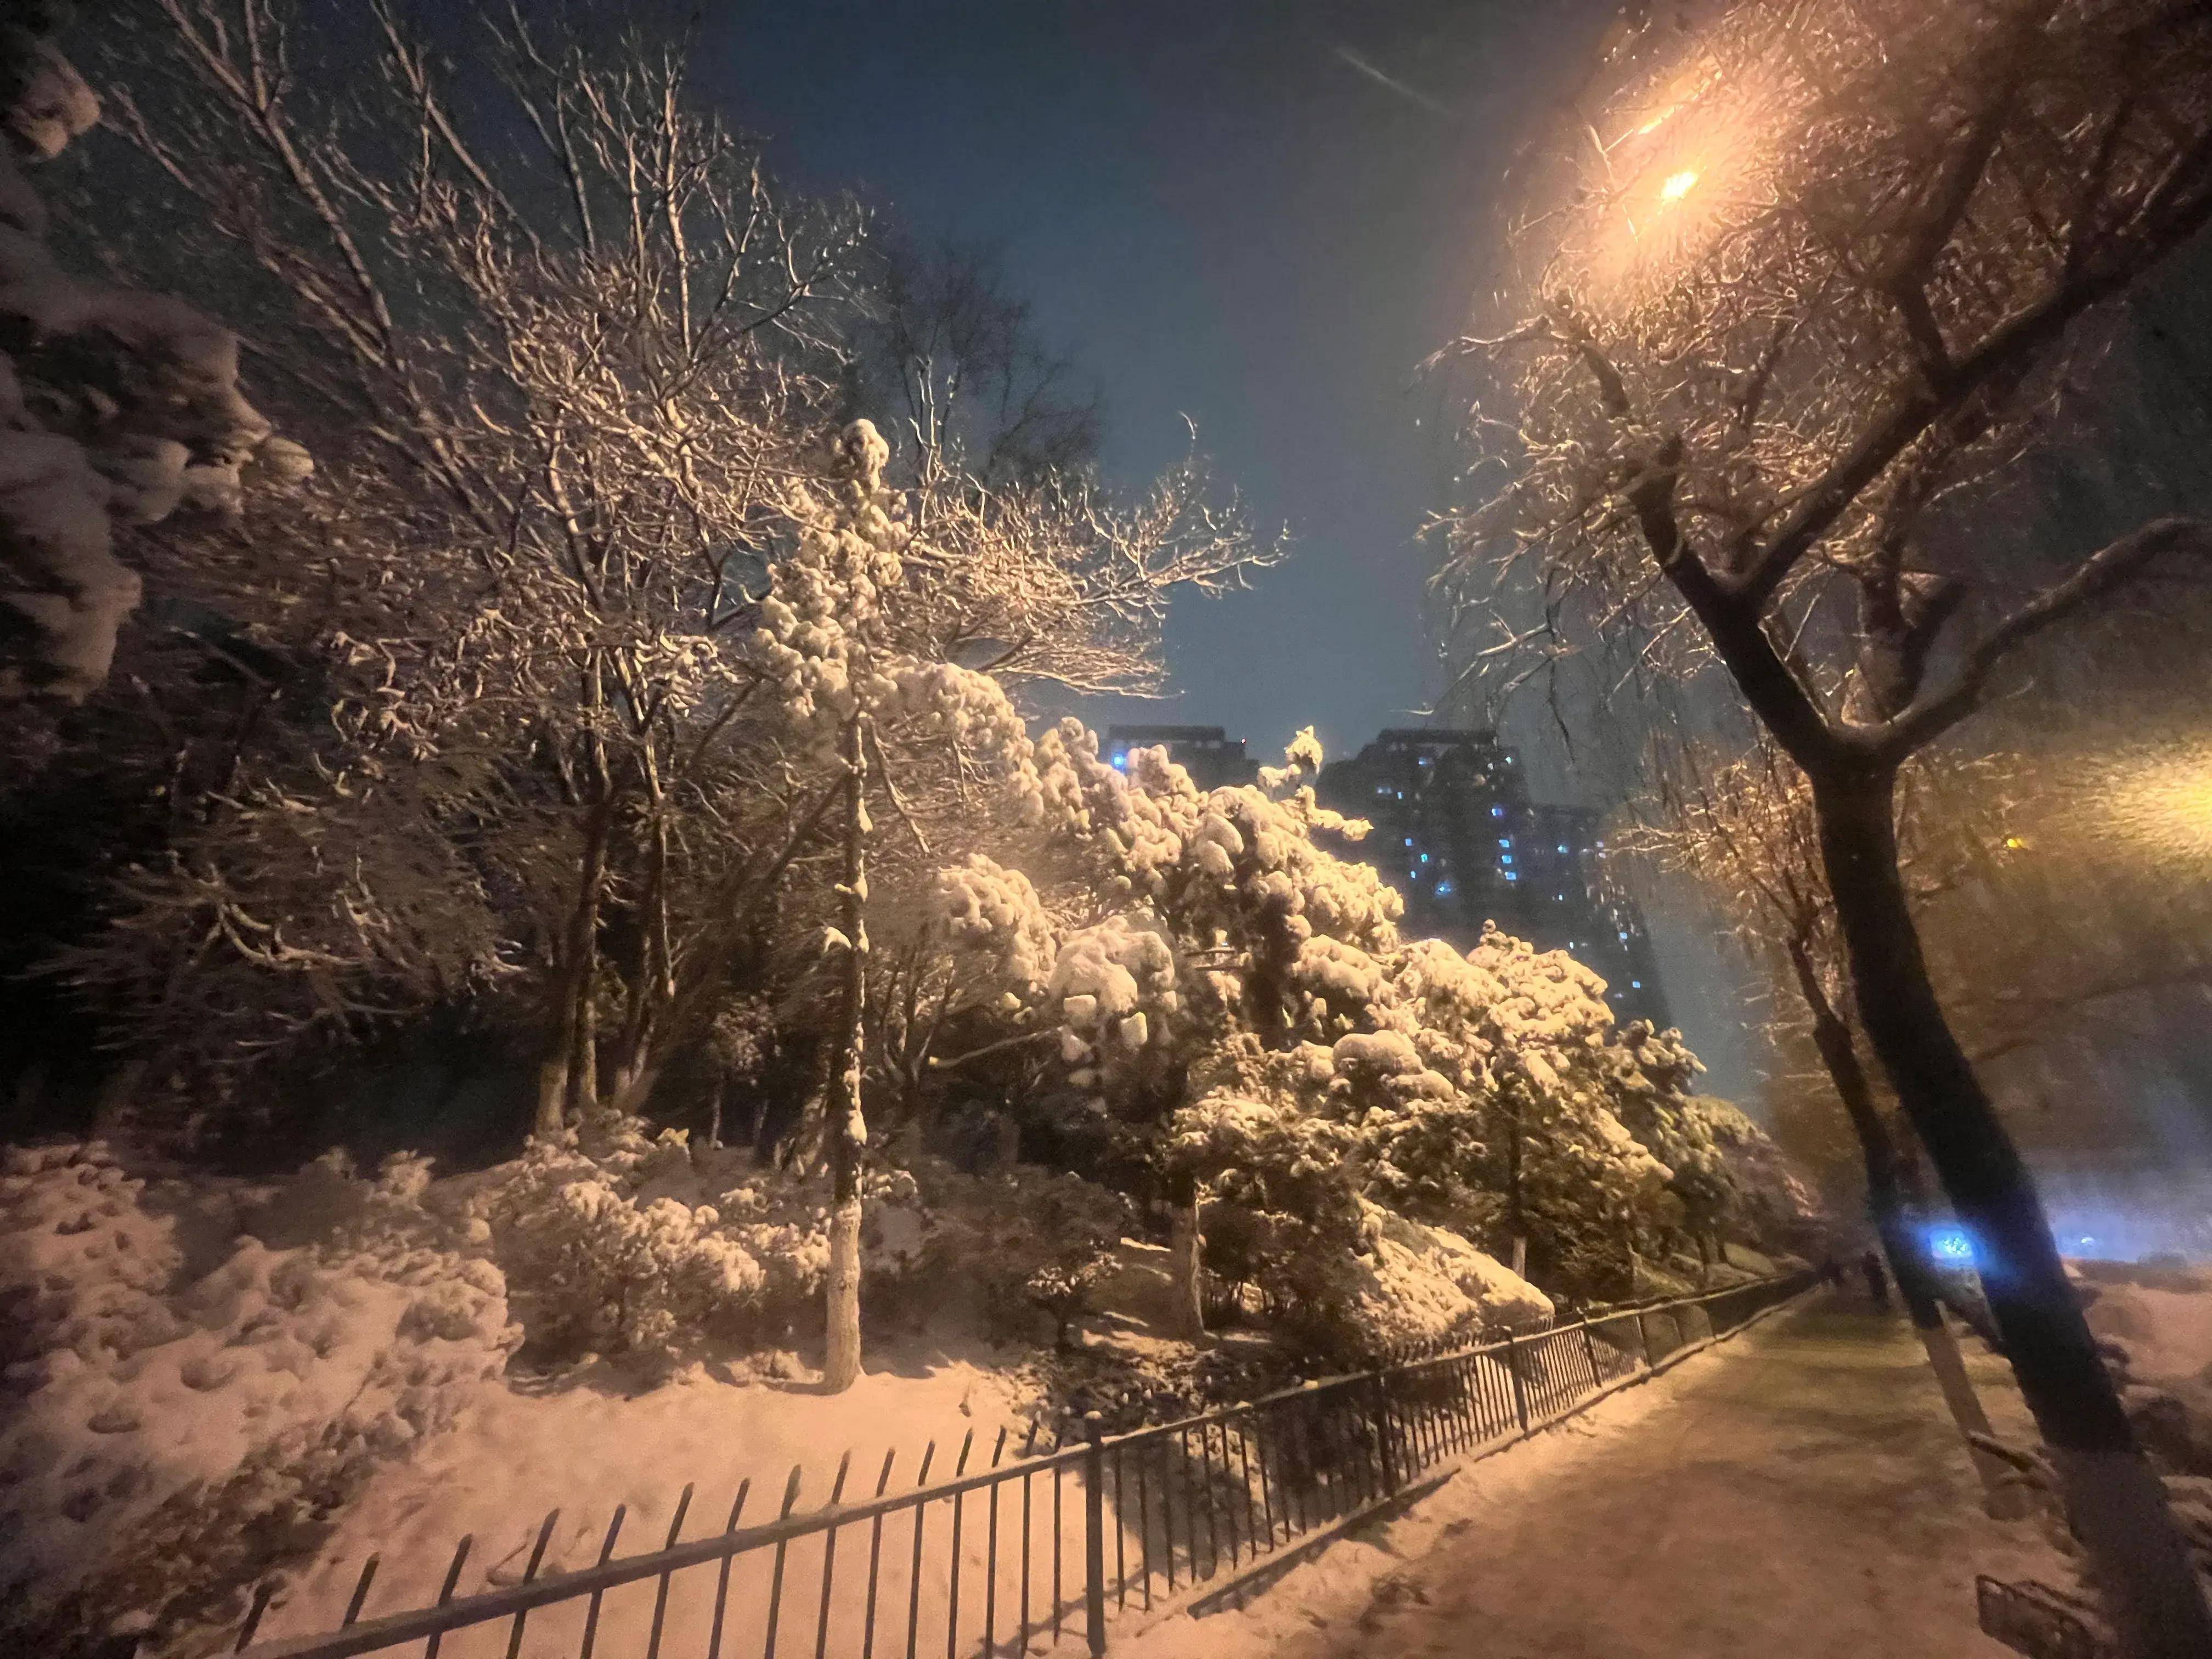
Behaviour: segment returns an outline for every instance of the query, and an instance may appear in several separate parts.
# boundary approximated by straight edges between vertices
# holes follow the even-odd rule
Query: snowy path
[[[1894,1652],[1925,1659],[1994,1659],[2006,1651],[1977,1631],[1972,1586],[1974,1571],[2046,1571],[2050,1559],[2031,1527],[1990,1522],[1980,1514],[1974,1477],[1902,1316],[1889,1320],[1822,1299],[1698,1357],[1526,1445],[1477,1464],[1374,1540],[1340,1544],[1239,1613],[1170,1620],[1121,1650],[1131,1659],[1351,1659],[1351,1656],[1467,1656],[1468,1659],[1839,1659]],[[1979,1355],[1972,1365],[2000,1434],[2018,1436],[2025,1414],[2000,1364]]]

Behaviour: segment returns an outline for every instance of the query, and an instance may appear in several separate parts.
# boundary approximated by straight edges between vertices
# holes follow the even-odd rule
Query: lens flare
[[[1678,202],[1697,185],[1700,175],[1697,170],[1686,169],[1670,175],[1663,181],[1659,193],[1662,203]]]
[[[2101,767],[2092,801],[2109,835],[2166,869],[2201,871],[2212,863],[2212,741],[2197,740],[2112,759]]]

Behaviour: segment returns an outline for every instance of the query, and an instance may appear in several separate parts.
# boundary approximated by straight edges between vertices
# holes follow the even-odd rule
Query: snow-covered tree
[[[307,451],[272,430],[239,389],[237,337],[181,301],[69,271],[49,245],[48,211],[27,169],[51,161],[100,120],[100,103],[52,35],[41,7],[13,7],[0,25],[0,396],[6,459],[0,460],[0,701],[34,696],[80,702],[107,678],[119,629],[141,600],[142,581],[118,549],[118,532],[161,521],[181,507],[234,516],[249,483],[294,483],[312,470]]]
[[[2176,1655],[2212,1647],[2212,1617],[2064,1275],[2033,1185],[1931,984],[1898,854],[1896,799],[1901,769],[1994,700],[2032,642],[2159,572],[2201,573],[2212,531],[2197,519],[2154,518],[2058,554],[1991,529],[2094,319],[2212,220],[2212,16],[2174,0],[1978,0],[1931,8],[1907,0],[1747,4],[1626,33],[1571,119],[1557,123],[1518,171],[1515,274],[1501,286],[1511,313],[1462,347],[1500,364],[1498,403],[1470,427],[1498,435],[1498,495],[1464,519],[1455,561],[1467,599],[1504,583],[1543,593],[1547,623],[1532,642],[1551,661],[1600,636],[1635,651],[1645,673],[1674,680],[1716,667],[1809,784],[1822,859],[1869,1039],[1962,1218],[2009,1267],[1990,1304],[2131,1651]]]
[[[456,98],[441,63],[386,6],[360,16],[362,51],[293,78],[257,78],[255,63],[290,52],[283,11],[259,0],[191,0],[153,9],[136,51],[117,58],[118,118],[168,187],[204,210],[215,239],[191,251],[264,302],[256,323],[276,386],[313,426],[358,437],[297,523],[243,537],[168,538],[164,580],[285,666],[309,717],[238,753],[219,799],[118,894],[108,935],[75,954],[70,970],[140,1048],[229,1061],[463,998],[539,1034],[541,1129],[596,1101],[642,1102],[671,1054],[703,1040],[733,984],[796,973],[787,921],[829,926],[838,876],[823,865],[846,782],[817,741],[835,723],[841,647],[816,647],[803,580],[846,579],[808,549],[851,472],[830,416],[862,222],[846,206],[788,195],[691,93],[684,41],[546,30],[489,6],[466,19],[499,74],[496,94]],[[900,499],[884,642],[908,664],[863,761],[894,774],[913,824],[965,802],[969,753],[1026,744],[1006,697],[1030,686],[1144,689],[1169,593],[1220,587],[1272,556],[1193,460],[1126,503],[1078,477],[1029,477],[999,489],[944,471]],[[902,833],[895,867],[924,885],[934,860]],[[435,934],[441,890],[455,925]]]

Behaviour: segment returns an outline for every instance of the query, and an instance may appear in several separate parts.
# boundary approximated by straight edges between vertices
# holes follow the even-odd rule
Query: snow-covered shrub
[[[637,1118],[597,1112],[556,1139],[538,1139],[478,1199],[492,1255],[502,1270],[533,1349],[550,1358],[595,1353],[670,1359],[714,1334],[726,1334],[769,1302],[772,1272],[786,1296],[810,1294],[826,1264],[813,1231],[769,1213],[767,1200],[754,1188],[733,1189],[721,1206],[702,1202],[687,1141],[677,1130],[650,1137]]]
[[[498,1270],[461,1250],[448,1223],[420,1207],[424,1166],[403,1156],[348,1197],[345,1222],[318,1240],[280,1249],[232,1230],[214,1243],[220,1209],[195,1213],[190,1193],[137,1176],[97,1141],[11,1152],[0,1178],[0,1297],[9,1315],[7,1427],[0,1431],[0,1577],[15,1631],[58,1645],[126,1613],[186,1620],[313,1543],[323,1524],[375,1466],[448,1425],[473,1387],[501,1372],[515,1340]],[[351,1179],[328,1167],[317,1179]]]

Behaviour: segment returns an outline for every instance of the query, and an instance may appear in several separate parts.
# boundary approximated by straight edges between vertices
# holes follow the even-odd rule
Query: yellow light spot
[[[2002,844],[2007,850],[2024,850],[2027,847],[2028,842],[2018,836],[2008,836]]]
[[[1662,203],[1671,203],[1680,200],[1697,184],[1699,175],[1696,170],[1685,170],[1670,175],[1662,183],[1660,191],[1660,198]]]

